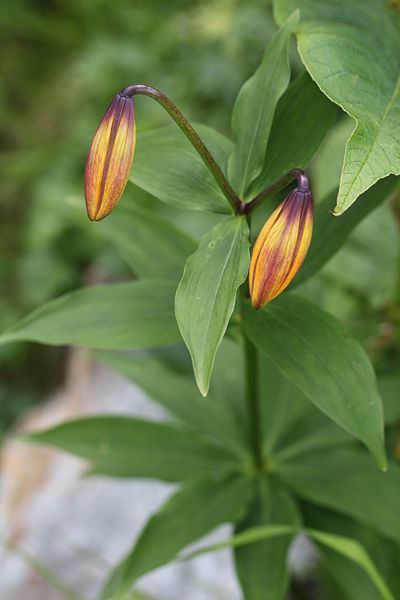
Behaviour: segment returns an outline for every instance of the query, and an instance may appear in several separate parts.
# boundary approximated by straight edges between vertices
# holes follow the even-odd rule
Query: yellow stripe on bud
[[[271,215],[263,227],[253,248],[250,265],[249,278],[250,293],[253,306],[257,309],[269,302],[281,293],[290,283],[300,268],[306,256],[311,241],[313,225],[314,204],[312,195],[307,186],[293,190]]]
[[[84,187],[87,211],[89,219],[98,221],[106,217],[114,208],[118,202],[126,186],[131,168],[134,154],[136,135],[133,98],[118,94],[111,103],[102,119],[93,139],[89,152],[86,164]]]

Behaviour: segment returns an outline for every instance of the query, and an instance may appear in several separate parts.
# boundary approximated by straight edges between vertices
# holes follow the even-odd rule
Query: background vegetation
[[[83,194],[83,173],[89,142],[105,108],[117,90],[132,82],[149,83],[166,92],[192,122],[200,121],[227,133],[233,102],[243,81],[253,72],[275,28],[270,4],[261,0],[180,1],[141,3],[126,0],[49,1],[16,0],[0,8],[1,41],[5,60],[1,61],[0,115],[1,147],[0,176],[2,182],[0,232],[0,331],[44,301],[88,283],[128,278],[128,269],[116,237],[108,236],[104,228],[87,223]],[[347,243],[319,274],[297,290],[340,319],[347,331],[364,346],[388,395],[395,398],[400,378],[400,205],[396,192],[352,232]],[[17,417],[61,383],[66,350],[22,343],[0,347],[0,431],[4,433]],[[340,112],[309,169],[316,202],[338,186],[345,142],[354,124]],[[135,103],[140,131],[168,122],[158,105],[138,99]],[[128,206],[133,199],[182,222],[185,218],[129,184],[122,202]],[[400,430],[395,418],[387,436],[390,457],[400,460]],[[207,229],[207,215],[199,215],[194,226],[199,234]],[[292,77],[301,69],[294,47],[292,51]]]

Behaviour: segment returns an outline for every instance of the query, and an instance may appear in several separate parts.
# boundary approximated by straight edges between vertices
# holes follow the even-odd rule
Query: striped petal
[[[249,278],[250,293],[253,306],[257,309],[269,302],[281,293],[289,284],[300,268],[306,256],[311,241],[313,225],[314,203],[311,191],[295,188],[271,215],[263,227],[253,248],[250,265]]]
[[[86,163],[85,178],[85,195],[87,211],[89,219],[98,221],[106,217],[114,208],[118,202],[125,188],[129,176],[134,154],[136,135],[134,115],[134,103],[132,98],[118,94],[108,108],[96,132],[91,145]]]

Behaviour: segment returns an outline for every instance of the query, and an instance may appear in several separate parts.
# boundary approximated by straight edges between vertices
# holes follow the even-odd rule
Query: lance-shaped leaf
[[[400,421],[400,401],[399,397],[400,383],[400,374],[392,375],[383,376],[378,379],[378,386],[383,402],[385,422],[388,425],[394,425]]]
[[[303,502],[303,512],[307,526],[331,534],[350,537],[360,543],[368,553],[395,597],[399,597],[400,591],[400,554],[396,544],[350,518],[332,511]],[[318,543],[319,554],[322,555],[322,576],[324,580],[326,571],[349,600],[358,600],[363,597],[369,600],[381,600],[382,596],[362,567],[358,564],[349,560],[326,545]]]
[[[291,285],[291,289],[302,283],[319,270],[329,261],[344,244],[352,231],[358,224],[390,195],[396,184],[396,177],[390,177],[379,182],[362,195],[359,202],[352,206],[340,219],[335,219],[331,212],[335,202],[337,190],[330,193],[322,201],[315,204],[314,223],[314,233],[308,253],[303,265]]]
[[[298,13],[295,12],[275,35],[269,44],[264,54],[261,64],[253,75],[242,87],[236,100],[232,115],[232,130],[236,144],[229,160],[229,176],[234,188],[243,196],[252,182],[260,173],[264,162],[264,158],[276,105],[288,85],[290,76],[290,68],[288,58],[288,44],[290,36],[298,20]]]
[[[240,519],[246,509],[251,490],[250,480],[238,475],[231,475],[223,478],[210,478],[188,483],[167,501],[160,511],[149,520],[132,550],[114,571],[102,591],[101,600],[117,596],[126,592],[135,580],[152,570],[174,559],[183,548],[208,533],[220,524]]]
[[[131,181],[151,194],[170,205],[188,210],[199,210],[225,214],[230,214],[232,210],[230,205],[202,160],[196,151],[184,135],[175,125],[172,125],[154,130],[139,133],[134,165],[130,177]],[[224,170],[232,145],[227,138],[208,127],[201,125],[195,125],[196,130],[207,145],[220,167]]]
[[[280,466],[279,477],[299,496],[316,504],[332,509],[349,516],[395,541],[400,543],[400,516],[398,508],[398,497],[400,486],[400,469],[396,464],[390,463],[387,473],[380,472],[366,453],[357,449],[326,449],[293,460]]]
[[[114,211],[108,219],[100,223],[96,228],[100,234],[111,241],[119,251],[121,256],[136,275],[141,278],[150,278],[165,277],[176,279],[181,277],[187,256],[195,250],[196,244],[191,237],[160,216],[136,207],[132,207],[128,210],[121,207],[118,211]]]
[[[329,0],[275,0],[275,15],[279,23],[283,22],[295,7],[300,9],[300,23],[298,27],[298,47],[302,60],[311,76],[326,95],[356,120],[355,128],[347,143],[335,213],[341,215],[365,191],[380,179],[390,174],[400,174],[400,36],[395,15],[384,0],[340,0],[333,2]]]
[[[262,367],[259,371],[260,425],[263,444],[262,448],[267,458],[272,457],[273,462],[277,464],[311,451],[318,451],[322,448],[347,444],[352,444],[354,440],[348,433],[334,423],[324,414],[309,402],[308,398],[283,375],[272,361],[265,354],[260,357]]]
[[[192,378],[175,372],[152,354],[132,354],[117,352],[96,352],[95,357],[113,368],[141,387],[153,400],[161,405],[177,418],[194,429],[243,455],[245,451],[244,434],[231,412],[217,397],[202,398]]]
[[[289,578],[287,567],[287,553],[294,535],[289,535],[271,538],[252,544],[235,548],[235,563],[245,600],[258,600],[265,597],[269,600],[280,600],[284,598]],[[236,529],[237,533],[258,525],[277,524],[285,523],[299,526],[300,520],[297,508],[290,494],[273,479],[269,477],[257,481],[255,495],[246,516]]]
[[[375,587],[379,592],[383,600],[395,600],[385,581],[363,546],[358,542],[351,538],[336,535],[316,530],[309,529],[307,532],[310,537],[321,545],[325,546],[341,555],[354,563],[363,569],[365,573],[369,576]]]
[[[249,264],[249,255],[248,226],[244,217],[234,217],[217,225],[203,237],[196,252],[188,258],[182,278],[176,293],[175,306],[175,313],[181,334],[191,354],[197,384],[202,394],[206,396],[216,352],[225,332],[234,307],[237,289],[246,280]]]
[[[345,337],[340,325],[333,317],[321,311],[310,302],[298,296],[286,295],[268,305],[262,311],[255,311],[247,302],[245,308],[245,329],[246,333],[259,350],[270,358],[287,378],[296,386],[321,410],[342,427],[364,442],[383,469],[386,463],[383,441],[383,415],[381,401],[378,393],[373,369],[361,346],[353,340]]]
[[[169,424],[151,422],[123,416],[96,416],[66,422],[47,430],[31,433],[22,437],[25,441],[54,446],[90,461],[92,472],[117,477],[141,477],[161,479],[167,481],[179,481],[203,474],[211,475],[234,467],[233,457],[221,449],[205,442],[203,438],[192,431],[184,430]]]
[[[99,348],[114,349],[138,347],[155,347],[180,342],[180,337],[173,314],[173,300],[176,283],[164,280],[148,280],[119,284],[89,287],[69,293],[45,304],[28,315],[0,336],[0,344],[23,340],[34,341],[51,345],[75,345]]]
[[[332,124],[337,110],[335,105],[327,99],[310,77],[305,71],[290,85],[278,102],[273,120],[262,171],[250,188],[250,195],[254,196],[262,190],[273,183],[289,170],[295,168],[305,168],[322,142],[326,133]]]
[[[381,574],[378,570],[363,546],[353,539],[348,537],[330,534],[323,531],[312,529],[306,529],[305,532],[311,539],[330,548],[360,566],[371,579],[376,587],[379,591],[383,600],[395,600],[387,586]],[[252,527],[242,532],[238,533],[228,540],[214,545],[202,548],[188,556],[188,558],[230,547],[239,548],[250,544],[254,544],[264,540],[274,540],[283,536],[292,535],[298,532],[299,528],[292,525],[278,524],[276,525],[265,525]]]

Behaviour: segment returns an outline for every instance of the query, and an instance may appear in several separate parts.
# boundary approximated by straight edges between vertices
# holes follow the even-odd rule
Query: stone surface
[[[1,529],[12,543],[45,566],[71,588],[86,598],[94,598],[111,567],[119,560],[130,547],[150,515],[157,511],[175,486],[148,480],[122,480],[100,477],[82,478],[87,464],[77,458],[58,451],[17,442],[11,435],[2,452],[1,497]],[[104,367],[93,366],[84,351],[72,351],[66,386],[18,425],[20,431],[39,429],[82,415],[111,413],[135,415],[149,419],[161,420],[166,418],[166,414],[137,388]],[[158,600],[216,600],[223,599],[238,600],[240,596],[229,550],[211,555],[203,556],[186,563],[168,565],[142,578],[136,588]],[[32,568],[26,558],[4,545],[0,552],[0,598],[10,600],[61,600],[66,598]],[[217,541],[229,536],[229,526],[223,526],[207,537],[207,541]]]

